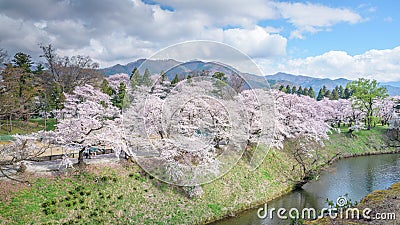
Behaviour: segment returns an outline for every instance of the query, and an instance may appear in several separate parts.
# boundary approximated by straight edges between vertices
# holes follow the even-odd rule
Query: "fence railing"
[[[49,161],[53,160],[62,159],[62,158],[64,154],[57,154],[53,155],[39,156],[31,159],[31,160],[36,161]],[[112,149],[99,149],[96,151],[96,155],[98,155],[114,153],[114,150]],[[71,152],[73,153],[68,153],[68,157],[73,158],[78,158],[79,154],[79,152]]]

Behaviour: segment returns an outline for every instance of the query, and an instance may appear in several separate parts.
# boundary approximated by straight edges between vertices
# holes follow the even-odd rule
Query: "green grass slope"
[[[261,165],[254,171],[250,171],[245,160],[241,159],[236,166],[224,176],[211,183],[202,186],[204,193],[202,197],[192,199],[187,197],[181,188],[172,186],[159,181],[143,172],[141,168],[135,164],[126,162],[117,164],[89,166],[84,172],[71,172],[65,176],[59,177],[31,178],[36,181],[31,186],[3,195],[0,205],[0,224],[25,224],[29,223],[40,224],[137,224],[201,224],[225,217],[256,206],[290,191],[294,187],[295,181],[301,179],[300,167],[296,163],[294,159],[288,152],[289,144],[282,150],[271,150]],[[397,149],[385,147],[385,128],[379,127],[369,131],[356,132],[354,137],[350,137],[347,133],[332,134],[324,147],[319,150],[321,156],[320,167],[325,160],[339,152],[346,156],[361,154],[392,152]],[[0,185],[11,187],[9,183],[4,185],[6,181],[1,181]]]

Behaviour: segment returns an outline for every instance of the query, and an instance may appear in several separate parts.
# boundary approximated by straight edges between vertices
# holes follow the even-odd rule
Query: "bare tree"
[[[52,77],[55,82],[58,82],[59,80],[60,75],[59,75],[56,64],[57,64],[58,58],[57,53],[56,55],[55,49],[50,43],[48,46],[44,45],[40,45],[41,50],[42,48],[43,54],[43,55],[39,56],[45,58],[46,62],[45,65],[49,70]]]
[[[79,55],[75,56],[68,56],[62,57],[58,56],[54,47],[51,44],[47,46],[42,45],[40,46],[44,54],[40,56],[46,59],[45,65],[48,69],[54,82],[58,83],[63,91],[67,93],[71,93],[75,87],[80,86],[87,84],[97,86],[98,81],[102,78],[101,74],[95,70],[99,68],[99,64],[95,62],[88,56],[83,56]]]

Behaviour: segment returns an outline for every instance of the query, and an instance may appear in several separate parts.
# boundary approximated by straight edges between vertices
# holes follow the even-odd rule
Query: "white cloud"
[[[286,19],[298,29],[293,31],[291,37],[294,38],[304,38],[303,33],[306,32],[315,33],[319,31],[324,30],[338,23],[342,23],[343,22],[353,24],[361,22],[363,20],[360,15],[348,9],[342,8],[333,8],[318,4],[304,3],[294,3],[280,2],[275,4],[280,12],[282,17]]]
[[[0,42],[1,48],[5,48],[12,52],[17,52],[22,51],[31,54],[35,52],[38,48],[37,44],[38,44],[44,41],[51,41],[52,36],[48,34],[37,26],[35,26],[33,22],[29,21],[25,21],[21,19],[14,19],[4,15],[0,14]]]
[[[160,4],[169,6],[174,8],[176,12],[183,12],[190,17],[192,15],[205,15],[209,19],[205,21],[208,25],[213,24],[219,26],[229,25],[252,26],[259,20],[274,19],[278,17],[277,12],[272,0],[249,0],[245,1],[241,0],[221,0],[217,1],[213,0],[191,1],[170,0],[155,0]]]
[[[284,18],[295,26],[292,37],[302,38],[309,32],[313,33],[323,30],[327,30],[334,25],[341,22],[352,23],[360,22],[361,16],[347,9],[334,8],[308,3],[283,3],[270,0],[229,0],[217,1],[213,0],[195,1],[165,0],[152,0],[161,5],[153,4],[147,4],[140,0],[122,0],[118,1],[108,0],[65,1],[51,0],[37,0],[34,4],[28,1],[21,0],[5,1],[0,0],[0,47],[6,48],[11,54],[17,51],[25,51],[37,58],[40,53],[39,43],[52,43],[62,54],[71,55],[81,54],[90,56],[100,63],[102,67],[108,66],[114,63],[124,63],[132,61],[138,58],[148,57],[159,49],[179,42],[198,39],[220,41],[231,45],[248,54],[252,57],[263,58],[279,57],[286,55],[287,38],[280,33],[288,27],[263,27],[258,25],[262,21]],[[165,10],[164,6],[173,8],[173,10]],[[226,27],[235,27],[230,30]]]
[[[295,59],[284,61],[277,65],[272,63],[271,61],[259,61],[260,65],[266,73],[272,74],[280,71],[295,74],[300,74],[323,78],[345,78],[355,80],[353,79],[364,78],[375,79],[379,81],[400,81],[400,46],[392,49],[378,50],[370,50],[362,54],[352,56],[343,51],[330,51],[318,56],[309,57],[302,59]]]
[[[269,34],[266,29],[256,25],[253,29],[238,29],[240,28],[225,30],[223,34],[223,40],[224,42],[233,46],[255,58],[267,57],[282,56],[286,54],[286,49],[287,39],[278,34]]]
[[[386,22],[390,23],[394,21],[394,19],[392,17],[388,16],[389,17],[385,17],[384,20]]]

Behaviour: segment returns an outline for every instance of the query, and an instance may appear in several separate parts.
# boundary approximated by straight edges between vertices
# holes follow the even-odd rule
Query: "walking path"
[[[66,165],[62,163],[62,159],[56,159],[58,160],[44,161],[22,161],[26,166],[26,172],[40,174],[45,174],[60,171],[66,170]],[[91,156],[91,159],[84,159],[85,164],[96,164],[109,163],[118,162],[118,159],[113,152],[110,154],[102,154],[94,156]],[[3,169],[5,173],[12,176],[16,173],[15,166],[4,166]],[[78,162],[78,158],[68,158],[69,162],[73,164]],[[0,174],[0,179],[6,178]]]

